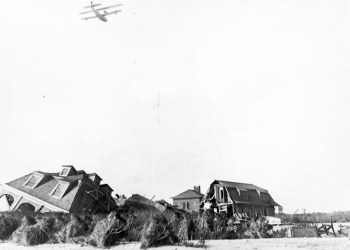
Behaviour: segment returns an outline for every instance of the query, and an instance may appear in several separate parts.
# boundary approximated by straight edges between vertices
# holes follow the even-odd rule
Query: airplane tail
[[[94,4],[93,3],[91,0],[91,5],[83,7],[86,8],[90,8],[102,5],[100,3]]]

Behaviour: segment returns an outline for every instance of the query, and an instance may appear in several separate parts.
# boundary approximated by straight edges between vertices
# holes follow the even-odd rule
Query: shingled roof
[[[33,173],[26,175],[8,183],[7,185],[30,195],[44,201],[49,203],[64,210],[69,211],[73,202],[73,201],[77,194],[78,189],[78,180],[81,180],[83,177],[83,175],[63,177],[62,180],[70,183],[69,187],[66,191],[64,196],[60,199],[58,199],[49,195],[50,193],[55,187],[58,183],[59,179],[57,179],[59,173],[55,173],[53,174],[49,173],[39,172],[45,176],[34,189],[28,188],[23,185],[29,177],[33,175]]]
[[[175,196],[171,198],[175,200],[178,199],[184,199],[199,198],[201,199],[204,195],[199,192],[190,189],[176,196]]]
[[[108,211],[115,206],[115,202],[111,195],[112,189],[109,185],[105,184],[100,185],[101,178],[96,174],[88,174],[83,170],[77,171],[72,165],[63,165],[61,172],[50,173],[39,171],[35,171],[12,181],[2,185],[2,191],[7,190],[11,193],[15,194],[19,197],[26,197],[34,203],[37,204],[41,204],[50,210],[69,212],[85,211],[85,209],[96,209],[96,211]]]
[[[226,188],[231,200],[235,203],[238,204],[245,204],[264,205],[281,206],[277,203],[276,203],[268,192],[268,190],[262,188],[252,184],[235,182],[225,181],[219,180],[215,180],[212,184],[212,185],[219,184],[225,187]],[[248,200],[241,195],[239,194],[242,192],[247,192],[248,194]],[[261,194],[267,195],[267,199],[265,200],[261,199]]]
[[[217,182],[228,188],[235,188],[244,191],[253,190],[257,190],[261,192],[268,192],[267,190],[252,184],[243,183],[235,182],[226,181],[218,180],[214,180]]]

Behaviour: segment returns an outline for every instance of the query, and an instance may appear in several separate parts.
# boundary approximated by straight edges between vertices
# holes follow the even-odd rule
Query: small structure
[[[202,206],[205,208],[213,208],[218,213],[226,213],[230,216],[232,216],[236,213],[240,214],[244,213],[249,217],[260,215],[269,216],[275,216],[275,207],[277,206],[282,207],[277,203],[275,202],[267,190],[251,184],[216,180],[211,183],[211,184],[202,201]]]
[[[173,197],[172,196],[173,201],[173,205],[177,207],[178,208],[191,211],[199,211],[201,201],[204,195],[200,192],[200,186],[194,186],[194,190],[190,189],[180,194]]]
[[[95,213],[104,212],[108,212],[116,208],[116,203],[111,194],[113,190],[108,184],[100,184],[102,179],[95,173],[88,174],[83,170],[77,171],[72,165],[64,165],[59,173],[48,173],[36,171],[5,184],[0,185],[0,198],[6,198],[9,206],[9,211],[19,210],[20,211],[45,212],[54,211],[75,213],[90,212]]]

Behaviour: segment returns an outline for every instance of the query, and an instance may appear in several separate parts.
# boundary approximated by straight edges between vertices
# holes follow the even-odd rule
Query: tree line
[[[325,223],[336,222],[340,223],[345,222],[350,222],[350,211],[338,211],[330,213],[313,212],[315,213],[294,214],[278,214],[275,216],[280,218],[282,222],[287,223]]]

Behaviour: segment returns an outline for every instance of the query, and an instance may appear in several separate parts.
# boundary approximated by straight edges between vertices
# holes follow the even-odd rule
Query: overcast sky
[[[95,19],[84,22],[79,14],[90,1],[11,0],[1,2],[0,29],[0,160],[1,168],[0,183],[5,183],[36,170],[58,172],[63,164],[72,164],[78,169],[98,173],[117,193],[129,196],[134,193],[165,200],[197,185],[201,185],[203,193],[214,179],[251,183],[269,190],[273,198],[289,212],[299,209],[318,211],[350,210],[350,199],[346,198],[350,189],[350,1],[267,1],[231,0],[227,1],[153,0],[99,1],[105,4],[123,3],[122,12],[115,16],[110,15],[107,24]]]

